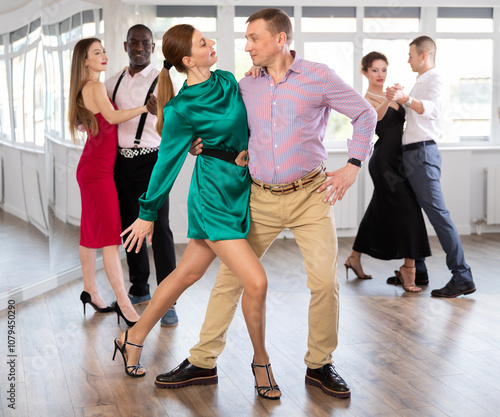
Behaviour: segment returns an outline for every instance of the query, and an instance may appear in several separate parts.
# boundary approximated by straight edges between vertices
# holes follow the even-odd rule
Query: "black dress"
[[[377,123],[376,132],[379,138],[375,144],[373,153],[369,162],[369,172],[374,184],[373,196],[362,220],[352,250],[366,254],[378,259],[386,260],[406,258],[423,258],[431,255],[428,237],[421,209],[417,202],[416,197],[403,171],[401,147],[405,111],[403,107],[399,106],[398,110],[389,107],[384,117]]]

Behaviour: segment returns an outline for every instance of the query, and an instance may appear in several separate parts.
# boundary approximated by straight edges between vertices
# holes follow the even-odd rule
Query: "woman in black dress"
[[[358,278],[371,279],[371,275],[364,275],[360,259],[362,252],[378,259],[387,260],[404,258],[404,264],[396,273],[396,282],[401,282],[406,292],[418,292],[422,290],[415,285],[415,259],[431,256],[427,233],[421,210],[414,193],[404,174],[402,166],[401,144],[405,114],[404,108],[397,103],[386,99],[383,88],[387,73],[388,60],[382,53],[372,52],[362,58],[362,72],[370,82],[365,97],[378,113],[378,120],[376,131],[378,138],[369,162],[369,171],[374,184],[374,190],[372,198],[359,227],[351,254],[345,262],[346,274],[351,268]]]

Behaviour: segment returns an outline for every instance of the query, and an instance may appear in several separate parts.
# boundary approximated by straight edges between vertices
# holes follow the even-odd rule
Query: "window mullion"
[[[217,52],[220,58],[219,68],[235,73],[235,37],[234,26],[235,8],[232,6],[217,6],[217,32],[216,36],[218,44]],[[232,36],[226,36],[230,34]]]
[[[420,34],[428,36],[432,38],[432,39],[436,39],[436,24],[438,12],[438,7],[421,7],[420,22],[421,20],[420,30]]]

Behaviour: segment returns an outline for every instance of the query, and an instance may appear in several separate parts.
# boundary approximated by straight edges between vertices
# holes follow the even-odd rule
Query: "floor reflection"
[[[79,238],[79,227],[64,223],[55,218],[51,210],[49,210],[50,222],[50,239],[32,225],[0,209],[0,294],[25,286],[73,268],[79,266],[78,248]]]
[[[0,289],[0,293],[7,292],[42,279],[48,277],[50,272],[49,239],[37,229],[28,223],[12,215],[0,210],[0,268],[1,272]]]

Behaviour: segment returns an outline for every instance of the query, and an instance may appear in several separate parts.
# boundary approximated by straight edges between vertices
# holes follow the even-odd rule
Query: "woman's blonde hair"
[[[92,44],[96,42],[102,43],[100,39],[94,37],[82,39],[74,46],[71,68],[69,95],[68,112],[69,130],[74,143],[77,143],[80,135],[79,125],[83,125],[88,132],[95,136],[98,132],[98,123],[96,118],[93,113],[84,106],[82,94],[82,90],[85,84],[88,80],[88,70],[85,65],[85,61],[88,57],[88,52]]]
[[[183,58],[192,54],[192,40],[195,29],[192,25],[182,24],[172,27],[164,34],[162,42],[162,52],[165,58],[164,67],[161,72],[158,80],[157,113],[158,119],[156,127],[157,132],[161,137],[164,121],[163,110],[168,101],[174,97],[175,93],[172,81],[169,73],[170,67],[174,67],[179,72],[186,73],[186,68],[183,62]]]

